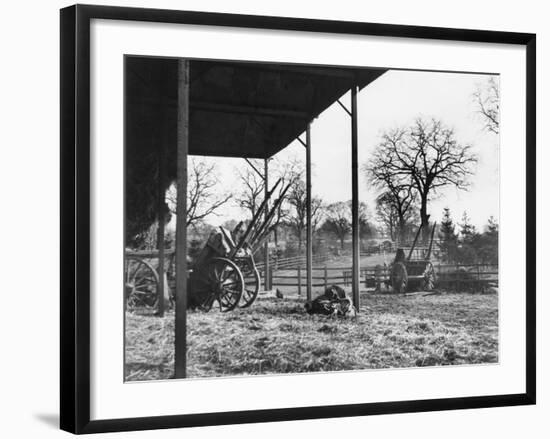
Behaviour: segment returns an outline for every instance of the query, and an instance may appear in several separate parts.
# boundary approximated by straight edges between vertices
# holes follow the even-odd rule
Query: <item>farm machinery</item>
[[[247,226],[242,220],[231,232],[221,226],[212,232],[204,246],[194,261],[190,261],[187,285],[188,307],[209,311],[216,301],[221,312],[231,311],[237,307],[250,307],[258,296],[261,280],[253,255],[264,245],[274,228],[273,219],[291,185],[286,185],[270,210],[268,205],[273,193],[282,182],[280,178],[268,193]],[[125,272],[127,307],[132,308],[142,307],[155,308],[159,297],[158,274],[149,258],[156,256],[150,252],[127,252],[125,256]],[[167,251],[171,257],[167,277],[170,290],[174,290],[175,283],[173,251]]]
[[[401,247],[397,249],[395,258],[390,268],[390,283],[394,292],[399,294],[404,293],[411,289],[419,289],[423,291],[431,291],[434,287],[436,276],[434,267],[431,261],[431,257],[434,235],[436,225],[435,222],[432,228],[428,247],[420,246],[416,245],[423,226],[419,227],[414,240],[408,252],[408,256],[405,256],[405,248]]]

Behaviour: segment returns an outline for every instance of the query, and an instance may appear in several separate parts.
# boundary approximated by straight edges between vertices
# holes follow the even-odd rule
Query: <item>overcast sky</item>
[[[498,179],[498,150],[499,140],[497,135],[485,132],[472,98],[477,86],[485,83],[490,76],[484,75],[404,71],[388,71],[360,92],[358,98],[359,166],[368,160],[377,144],[383,131],[399,126],[408,126],[419,116],[427,118],[435,117],[454,129],[458,143],[471,143],[479,161],[469,191],[460,191],[453,188],[442,189],[439,197],[429,204],[430,219],[439,221],[444,207],[449,207],[456,222],[460,221],[463,211],[467,211],[474,225],[481,231],[491,215],[498,219],[499,204]],[[328,202],[351,200],[351,126],[350,117],[338,104],[334,104],[312,123],[312,161],[313,165],[312,186],[313,194]],[[218,163],[219,175],[225,189],[238,187],[234,168],[248,166],[243,159],[210,158]],[[359,191],[361,201],[366,201],[372,213],[377,191],[368,184],[364,175],[360,172]],[[219,224],[230,218],[240,219],[244,213],[232,203],[223,208],[223,214],[209,219],[211,224]],[[299,157],[305,161],[305,149],[299,142],[294,142],[276,156],[279,161],[291,157]],[[350,98],[349,93],[341,99],[350,109]]]

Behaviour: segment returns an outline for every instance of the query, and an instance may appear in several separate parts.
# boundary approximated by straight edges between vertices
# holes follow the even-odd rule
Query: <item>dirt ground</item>
[[[356,318],[334,318],[322,316],[311,316],[305,313],[302,299],[295,297],[280,299],[273,297],[259,297],[251,308],[224,313],[213,310],[208,313],[190,311],[188,315],[188,377],[197,377],[326,371],[490,363],[498,362],[498,294],[463,294],[419,295],[407,296],[363,294],[361,311]],[[134,381],[172,378],[173,373],[174,313],[169,311],[164,318],[126,313],[126,356],[125,379]]]

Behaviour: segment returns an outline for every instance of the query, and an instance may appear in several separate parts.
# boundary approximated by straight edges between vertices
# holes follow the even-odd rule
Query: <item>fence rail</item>
[[[434,268],[438,286],[457,289],[474,288],[487,285],[498,285],[498,265],[490,264],[434,264]],[[306,255],[285,258],[270,257],[270,269],[266,276],[264,263],[260,262],[256,264],[268,288],[283,287],[297,287],[299,295],[307,282]],[[332,284],[352,285],[352,266],[333,267],[327,264],[334,257],[328,253],[313,255],[312,280],[312,286],[326,288]],[[389,282],[390,274],[388,266],[379,266],[360,266],[360,276],[361,282],[365,288],[374,288],[380,281]],[[158,258],[158,250],[127,251],[125,255],[151,259]],[[167,256],[166,263],[169,267],[175,255],[174,249],[166,249],[164,254]],[[367,256],[370,254],[362,251],[361,256]]]
[[[283,258],[270,257],[269,262],[271,268],[280,270],[287,269],[293,269],[299,266],[305,269],[306,263],[306,254],[298,256]],[[330,260],[332,256],[327,253],[325,254],[319,254],[313,256],[313,263],[319,264],[324,263]],[[256,263],[258,270],[263,271],[265,266],[265,262],[261,261]]]
[[[498,285],[498,266],[489,264],[469,264],[451,265],[435,264],[434,268],[438,285],[458,289],[474,288],[492,285]],[[312,287],[327,287],[332,284],[350,285],[352,280],[352,267],[334,267],[318,266],[312,268]],[[299,295],[307,280],[307,272],[301,266],[279,270],[284,272],[279,274],[276,269],[270,270],[268,283],[272,287],[297,287]],[[389,282],[390,275],[389,267],[370,266],[368,267],[361,267],[360,272],[361,282],[365,288],[375,288],[378,282]]]

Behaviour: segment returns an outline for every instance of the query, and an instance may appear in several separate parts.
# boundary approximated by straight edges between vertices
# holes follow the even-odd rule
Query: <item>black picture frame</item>
[[[60,425],[62,429],[74,433],[90,433],[292,420],[461,409],[536,404],[536,317],[535,313],[536,279],[536,182],[535,166],[536,160],[536,35],[528,33],[520,33],[306,19],[102,6],[74,5],[61,10],[60,28],[61,138],[61,218],[60,227],[61,237],[60,344]],[[122,20],[316,32],[456,41],[512,44],[526,46],[526,144],[527,148],[526,243],[526,358],[525,393],[503,395],[325,406],[215,413],[189,414],[121,419],[90,420],[90,204],[90,23],[91,19]]]

